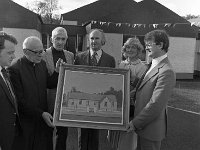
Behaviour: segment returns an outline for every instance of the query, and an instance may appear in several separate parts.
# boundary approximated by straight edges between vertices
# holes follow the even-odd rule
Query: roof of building
[[[138,3],[132,0],[99,0],[97,1],[79,8],[74,10],[67,13],[62,14],[63,21],[64,20],[75,21],[79,21],[79,25],[92,20],[99,21],[112,22],[129,23],[133,24],[135,23],[140,24],[144,23],[148,24],[157,23],[188,23],[188,21],[183,18],[161,4],[154,0],[144,0]]]
[[[37,14],[29,10],[14,2],[10,0],[0,0],[0,27],[15,28],[35,29],[36,29],[40,31],[41,26],[42,22],[42,21],[41,17]]]

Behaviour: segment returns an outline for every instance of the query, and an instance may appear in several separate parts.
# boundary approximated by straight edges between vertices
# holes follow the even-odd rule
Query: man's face
[[[145,48],[147,52],[148,50],[148,56],[154,59],[155,58],[160,57],[161,56],[163,51],[162,52],[161,45],[157,45],[154,41],[146,41],[145,44]]]
[[[53,46],[55,49],[60,51],[63,50],[67,40],[67,35],[63,32],[62,32],[52,35],[52,39],[51,39]]]
[[[15,54],[15,44],[7,40],[5,40],[4,46],[5,48],[1,50],[0,51],[0,64],[2,67],[9,66],[10,66],[12,61],[13,61],[14,58],[16,58],[14,52]]]
[[[28,50],[27,57],[28,59],[34,63],[40,63],[43,57],[44,52],[43,47],[44,46],[40,43],[36,43],[34,46],[34,48],[26,48],[27,52]]]
[[[100,31],[96,30],[94,30],[94,31],[90,33],[89,37],[89,41],[90,47],[93,51],[97,51],[101,49],[102,45],[102,33]]]

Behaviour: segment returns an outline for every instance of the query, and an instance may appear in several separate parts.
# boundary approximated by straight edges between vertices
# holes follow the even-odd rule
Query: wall
[[[17,39],[18,43],[16,47],[16,53],[15,51],[16,58],[14,59],[16,59],[22,56],[23,54],[22,46],[24,39],[30,36],[36,36],[40,38],[41,38],[41,36],[40,32],[36,31],[38,30],[32,29],[25,29],[9,28],[3,28],[3,32],[4,30],[5,32],[13,35]]]
[[[193,78],[194,68],[195,65],[194,65],[196,41],[196,38],[192,38],[174,37],[170,37],[170,45],[168,54],[170,62],[171,62],[174,69],[177,74],[177,78],[181,79],[182,78]]]
[[[123,35],[121,34],[109,33],[105,33],[106,39],[106,43],[103,47],[102,49],[108,53],[115,58],[116,64],[118,67],[118,64],[121,60],[121,50],[123,42]]]

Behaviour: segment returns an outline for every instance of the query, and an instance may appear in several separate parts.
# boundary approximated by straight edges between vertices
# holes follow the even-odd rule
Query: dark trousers
[[[82,128],[81,130],[81,134],[79,138],[80,150],[98,150],[99,144],[99,130],[97,129],[90,129]]]
[[[153,141],[143,138],[139,136],[138,135],[137,146],[137,150],[160,150],[161,145],[161,141]]]
[[[56,127],[57,131],[56,135],[57,133],[56,146],[56,150],[66,150],[66,144],[68,133],[68,128],[66,127]]]

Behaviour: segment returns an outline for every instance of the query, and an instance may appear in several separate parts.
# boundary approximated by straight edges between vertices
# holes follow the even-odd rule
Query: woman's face
[[[125,57],[127,57],[132,58],[137,57],[138,53],[137,47],[135,45],[127,44],[125,47],[125,52],[124,53]]]

